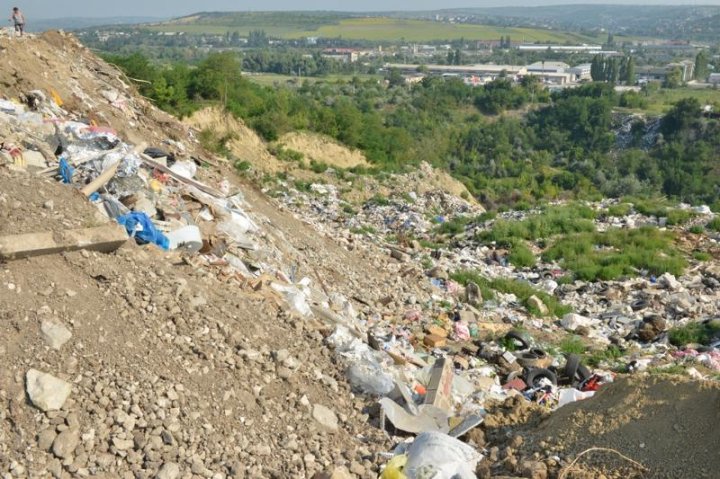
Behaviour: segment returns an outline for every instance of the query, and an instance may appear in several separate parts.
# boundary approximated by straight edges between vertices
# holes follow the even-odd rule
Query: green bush
[[[467,225],[471,222],[471,218],[464,216],[457,216],[453,218],[442,223],[436,228],[436,232],[440,234],[448,234],[453,236],[464,232]]]
[[[573,272],[576,278],[588,281],[617,279],[623,276],[636,276],[639,270],[645,269],[652,274],[658,275],[668,272],[676,276],[681,275],[688,263],[673,246],[674,234],[650,227],[631,230],[621,229],[611,229],[605,232],[572,234],[560,239],[542,255],[546,261],[558,261],[567,269]]]
[[[549,238],[555,235],[595,231],[594,223],[595,213],[592,209],[584,206],[575,205],[563,207],[551,207],[538,214],[530,216],[524,220],[520,221],[497,220],[491,230],[479,234],[479,239],[483,241],[494,241],[499,244],[510,245],[514,239],[536,240],[542,238]]]
[[[667,219],[667,225],[672,226],[681,225],[687,222],[691,219],[697,215],[690,210],[672,209],[667,211],[666,215]]]
[[[627,203],[621,203],[609,206],[607,214],[614,217],[622,217],[626,216],[631,213],[632,209],[632,205]]]
[[[563,354],[576,354],[580,355],[584,354],[587,348],[582,339],[578,336],[568,336],[562,340],[558,346],[560,350]]]
[[[319,174],[323,173],[328,170],[329,166],[326,164],[322,162],[316,162],[315,160],[311,160],[310,167],[311,170],[315,173]]]
[[[712,339],[720,335],[720,320],[713,320],[706,323],[695,322],[682,326],[674,328],[669,331],[669,339],[671,344],[679,347],[688,344],[700,344],[705,345],[709,344]]]
[[[613,363],[622,358],[623,354],[622,350],[618,347],[614,345],[610,345],[607,349],[599,351],[593,351],[586,354],[585,360],[590,367],[598,367],[604,362]]]
[[[295,180],[294,183],[295,188],[299,191],[304,192],[310,192],[312,183],[310,182],[299,180]]]
[[[531,296],[536,296],[546,305],[549,311],[550,315],[560,317],[572,311],[571,307],[560,302],[557,298],[542,291],[536,289],[527,282],[504,278],[500,278],[489,280],[476,271],[472,270],[461,270],[451,274],[451,278],[461,284],[466,285],[471,281],[478,285],[485,300],[493,298],[495,291],[505,294],[514,294],[518,299],[528,310],[532,314],[536,316],[541,316],[538,310],[529,305],[528,301]]]
[[[242,160],[244,161],[237,161],[234,165],[237,171],[242,172],[247,171],[251,168],[252,164],[248,161]]]
[[[695,260],[702,261],[708,261],[712,259],[712,255],[710,253],[702,251],[694,251],[692,255]]]
[[[513,265],[519,268],[532,267],[536,265],[537,260],[535,256],[525,243],[524,241],[518,240],[513,242],[510,252],[508,256],[508,261]]]
[[[709,222],[707,223],[706,228],[707,229],[716,232],[720,232],[720,216],[714,218]]]
[[[688,229],[689,232],[695,234],[701,234],[705,232],[705,228],[701,225],[694,225]]]
[[[390,204],[390,200],[386,197],[380,194],[377,194],[370,198],[367,203],[372,204],[379,206],[387,206]]]

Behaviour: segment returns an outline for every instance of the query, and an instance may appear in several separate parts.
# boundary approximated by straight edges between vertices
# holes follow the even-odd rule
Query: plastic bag
[[[195,163],[191,161],[178,161],[169,169],[173,172],[178,175],[188,179],[192,179],[196,175],[197,171],[197,167]]]
[[[271,287],[275,290],[283,294],[285,300],[289,305],[292,310],[298,313],[302,316],[309,316],[313,314],[307,300],[307,296],[305,292],[294,286],[287,286],[275,283],[271,283]]]
[[[125,227],[129,235],[134,238],[140,244],[151,243],[155,244],[165,250],[169,250],[170,244],[169,239],[155,227],[151,220],[145,213],[137,212],[132,212],[125,215],[119,216],[116,219],[117,222]]]
[[[59,172],[62,179],[63,183],[68,184],[72,183],[72,177],[74,173],[74,168],[69,165],[65,157],[61,157],[59,164]]]
[[[347,376],[350,383],[353,388],[367,394],[378,396],[387,396],[394,388],[394,381],[392,377],[384,372],[378,364],[360,360],[352,364],[346,371]]]
[[[472,447],[465,443],[441,432],[426,432],[419,434],[410,445],[402,444],[395,450],[396,454],[407,454],[407,461],[403,471],[408,479],[476,479],[475,471],[477,463],[484,457]]]
[[[188,253],[197,253],[203,246],[202,236],[198,227],[193,225],[189,225],[173,231],[166,235],[170,244],[170,249],[181,249]]]

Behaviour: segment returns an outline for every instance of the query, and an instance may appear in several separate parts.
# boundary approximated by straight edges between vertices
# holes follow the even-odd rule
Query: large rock
[[[65,459],[72,456],[73,453],[79,443],[80,437],[79,431],[77,430],[68,429],[60,433],[55,439],[52,446],[52,451],[58,458]]]
[[[670,273],[665,273],[658,278],[658,284],[669,290],[676,291],[682,288],[682,284]]]
[[[579,328],[588,328],[593,325],[593,321],[591,319],[575,313],[568,313],[562,318],[561,323],[563,328],[569,331],[575,331]]]
[[[34,406],[44,411],[57,410],[61,409],[71,392],[71,384],[65,381],[43,372],[31,368],[26,374],[26,390],[29,397]]]
[[[169,462],[162,465],[156,476],[156,479],[177,479],[180,475],[180,468],[178,464]]]
[[[338,419],[335,413],[330,409],[325,406],[319,404],[315,404],[312,412],[313,418],[325,428],[331,431],[337,431],[339,427],[338,424]]]
[[[549,310],[547,306],[546,306],[541,299],[534,295],[528,298],[528,306],[538,311],[541,316],[546,316],[549,314]]]
[[[50,320],[45,319],[41,325],[41,331],[44,339],[52,349],[58,350],[68,341],[72,338],[72,334],[63,324]]]

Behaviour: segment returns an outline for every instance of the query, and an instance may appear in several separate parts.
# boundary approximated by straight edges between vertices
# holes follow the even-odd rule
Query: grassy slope
[[[684,98],[697,98],[702,104],[711,103],[720,103],[720,90],[708,88],[702,89],[684,87],[675,89],[663,89],[653,92],[647,99],[648,103],[647,106],[639,111],[655,115],[663,114],[670,110],[674,103]]]
[[[236,31],[245,36],[252,30],[262,29],[270,35],[285,38],[299,38],[311,36],[338,37],[361,40],[390,41],[402,40],[417,41],[446,40],[464,38],[468,40],[496,40],[509,34],[514,41],[563,43],[568,42],[589,42],[598,40],[577,34],[550,30],[527,28],[508,28],[483,25],[458,25],[428,21],[380,17],[352,18],[339,18],[333,15],[308,17],[286,12],[285,17],[275,14],[229,14],[224,17],[193,17],[150,27],[153,31],[179,31],[196,34],[202,33],[215,34],[223,34],[229,31]]]

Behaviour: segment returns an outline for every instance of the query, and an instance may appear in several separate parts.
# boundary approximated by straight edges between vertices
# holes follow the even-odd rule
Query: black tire
[[[543,359],[547,357],[547,353],[543,350],[539,348],[530,348],[529,353],[534,355],[537,359]]]
[[[631,303],[631,307],[633,311],[638,311],[644,309],[648,306],[648,302],[646,300],[642,299],[637,299],[639,300],[636,300]]]
[[[529,387],[536,387],[536,382],[543,378],[548,379],[553,385],[557,385],[557,375],[548,369],[540,368],[528,370],[526,377],[526,382]]]
[[[582,364],[580,364],[577,371],[576,375],[580,381],[581,382],[585,381],[590,378],[593,374],[591,370],[586,366]]]
[[[567,379],[572,383],[575,381],[578,370],[580,366],[581,359],[579,355],[575,354],[571,354],[567,356],[566,363],[563,369],[563,377]]]
[[[521,345],[521,350],[529,348],[532,338],[526,333],[522,331],[512,330],[506,334],[505,338],[513,340]]]

